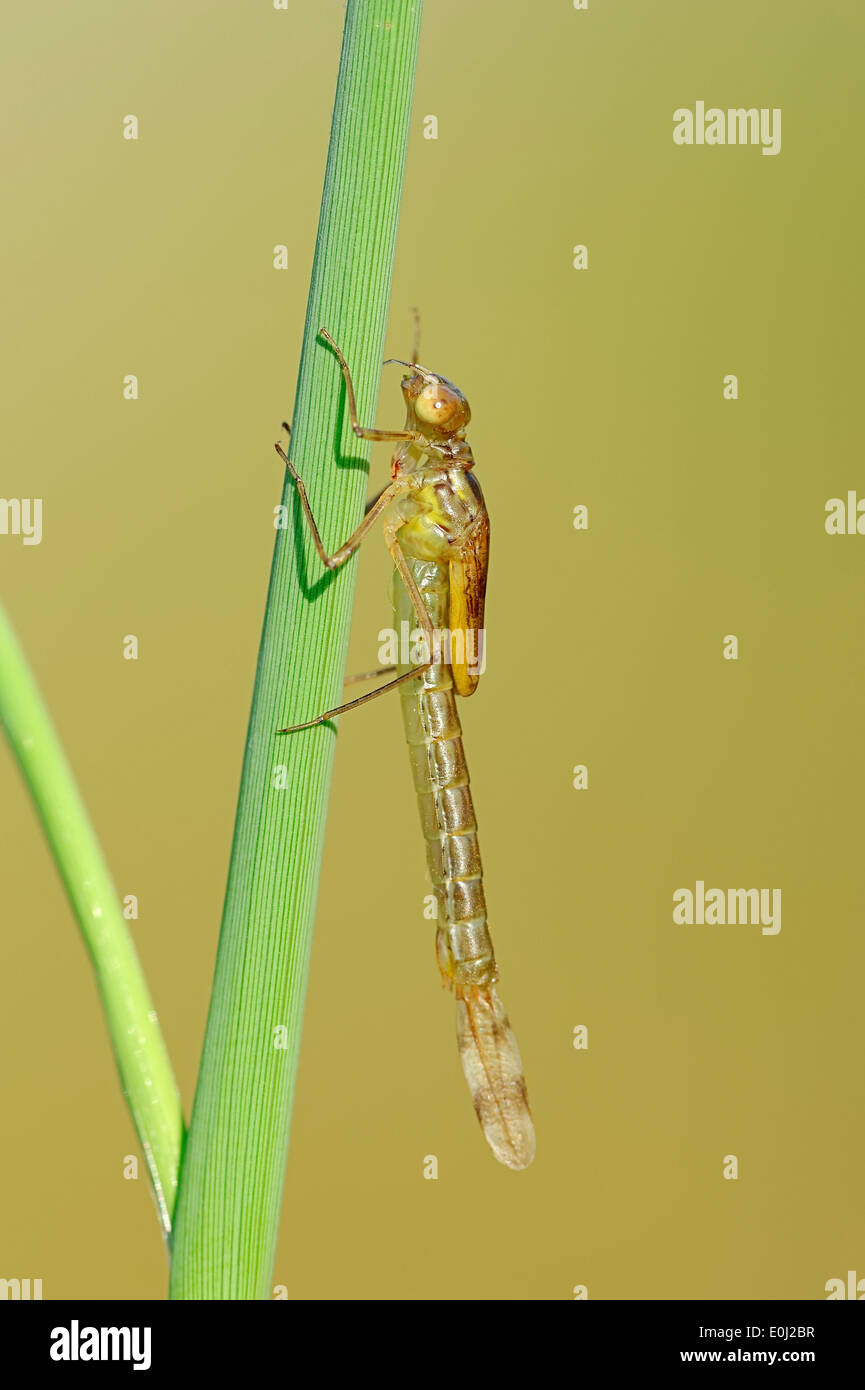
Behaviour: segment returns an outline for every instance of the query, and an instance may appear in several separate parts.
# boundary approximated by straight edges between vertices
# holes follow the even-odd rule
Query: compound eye
[[[453,415],[457,404],[451,397],[449,393],[443,393],[438,385],[430,382],[421,392],[415,401],[415,410],[417,417],[422,423],[442,428],[446,427]]]

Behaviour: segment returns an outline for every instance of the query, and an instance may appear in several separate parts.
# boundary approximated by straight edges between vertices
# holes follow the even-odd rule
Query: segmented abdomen
[[[441,970],[455,987],[486,986],[496,981],[495,959],[488,929],[476,823],[450,669],[445,661],[439,661],[415,680],[401,686],[403,714],[412,772],[419,807],[429,869],[438,909],[438,954]],[[446,563],[411,561],[434,628],[441,632],[447,628],[449,571]],[[416,618],[398,576],[400,610],[404,594],[412,628],[416,628]]]
[[[476,823],[451,674],[446,659],[440,659],[417,678],[400,686],[404,724],[426,848],[428,867],[437,904],[437,957],[443,976],[456,992],[458,1040],[461,1060],[481,1126],[496,1157],[509,1167],[526,1168],[534,1156],[535,1140],[517,1043],[494,984],[499,976],[488,928]],[[449,564],[408,558],[434,629],[443,633],[448,624]],[[397,632],[419,628],[412,604],[399,576],[395,575],[394,607]]]

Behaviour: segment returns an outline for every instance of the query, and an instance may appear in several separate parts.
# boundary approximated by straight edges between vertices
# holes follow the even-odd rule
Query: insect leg
[[[300,724],[277,730],[279,734],[291,733],[313,727],[360,706],[392,690],[423,673],[433,664],[434,656],[435,630],[412,572],[406,561],[396,537],[397,526],[386,535],[388,546],[396,567],[411,599],[419,624],[425,635],[429,660],[422,664],[414,667],[374,690],[321,714],[315,718]]]
[[[344,685],[355,683],[359,683],[383,675],[390,674],[396,671],[396,666],[387,666],[382,668],[378,668],[369,671],[358,673],[345,677]]]
[[[368,500],[365,505],[364,514],[366,517],[372,509],[383,495],[387,488],[383,488],[373,497]]]
[[[354,389],[348,365],[341,351],[326,329],[320,328],[320,334],[330,346],[338,359],[344,377],[350,420],[353,431],[357,437],[371,441],[411,439],[415,437],[414,432],[406,430],[383,430],[375,428],[368,428],[361,426],[358,419]]]
[[[382,496],[386,489],[382,489],[365,503],[364,515],[366,516]],[[291,427],[288,422],[283,421],[280,426],[290,437],[291,431]],[[288,464],[288,460],[283,450],[277,444],[276,449],[282,459]]]
[[[413,316],[414,326],[414,332],[411,361],[412,365],[417,365],[419,361],[420,339],[420,316],[419,309],[416,307],[411,310]]]
[[[405,487],[405,481],[401,478],[395,480],[379,493],[367,506],[364,519],[355,531],[332,555],[328,555],[323,543],[309,503],[305,485],[290,459],[280,445],[276,442],[275,449],[293,478],[316,550],[322,562],[328,570],[335,570],[343,564],[359,546],[392,498]]]

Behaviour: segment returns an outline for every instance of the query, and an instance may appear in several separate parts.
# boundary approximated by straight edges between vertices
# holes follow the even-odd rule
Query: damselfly
[[[488,926],[474,811],[455,697],[474,694],[482,667],[483,626],[490,526],[482,492],[472,471],[474,460],[465,436],[471,413],[465,396],[449,380],[419,365],[417,342],[410,362],[389,359],[408,369],[401,382],[408,415],[401,431],[360,426],[350,369],[332,337],[322,328],[321,335],[336,355],[344,378],[351,426],[357,438],[395,441],[391,482],[367,507],[365,517],[354,533],[330,556],[323,545],[303,482],[286,452],[276,446],[293,479],[320,560],[331,571],[347,561],[380,518],[394,566],[395,630],[416,619],[423,637],[420,665],[406,661],[368,675],[399,674],[378,688],[279,733],[293,733],[319,724],[398,687],[437,911],[436,953],[443,982],[456,993],[458,1049],[480,1124],[497,1160],[516,1170],[529,1166],[535,1153],[535,1139],[518,1046],[496,988],[498,972]]]

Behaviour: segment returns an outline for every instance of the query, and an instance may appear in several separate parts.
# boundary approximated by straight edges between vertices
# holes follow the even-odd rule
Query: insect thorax
[[[399,540],[406,553],[419,559],[444,561],[463,546],[484,506],[482,498],[463,468],[435,468],[416,475],[416,484],[400,502],[400,510],[404,523],[399,531]]]

